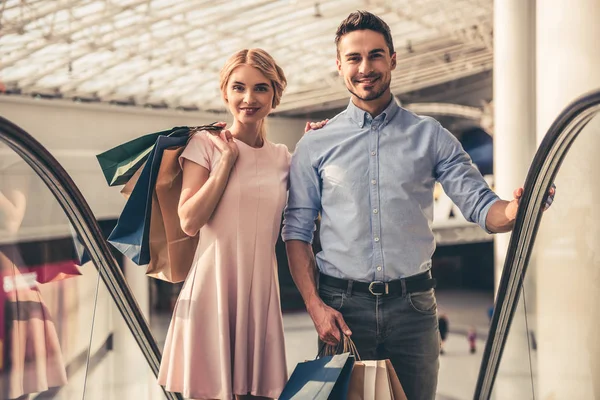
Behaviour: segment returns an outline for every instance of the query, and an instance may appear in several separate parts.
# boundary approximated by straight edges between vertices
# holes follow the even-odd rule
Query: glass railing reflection
[[[93,313],[95,307],[94,294],[99,279],[95,268],[78,268],[78,257],[69,221],[45,184],[18,156],[5,146],[0,145],[0,276],[2,287],[0,291],[0,399],[25,399],[35,394],[51,395],[55,398],[79,398],[83,396],[86,367],[89,356],[88,345],[92,331]]]
[[[157,399],[166,397],[104,284],[99,278],[98,270],[90,261],[79,267],[83,249],[66,215],[42,179],[13,151],[0,143],[0,281],[2,285],[0,292],[0,399],[52,398],[57,399],[132,398]]]

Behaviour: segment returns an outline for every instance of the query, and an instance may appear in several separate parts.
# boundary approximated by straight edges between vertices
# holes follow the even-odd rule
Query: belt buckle
[[[368,289],[371,294],[375,296],[380,296],[386,294],[386,296],[389,292],[389,290],[388,283],[380,281],[374,281],[370,283]],[[384,291],[380,293],[378,292],[374,292],[373,290],[373,286],[377,284],[383,284],[384,286]]]

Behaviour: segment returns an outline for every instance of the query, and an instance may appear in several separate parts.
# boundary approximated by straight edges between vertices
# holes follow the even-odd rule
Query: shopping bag
[[[354,343],[349,336],[342,335],[341,339],[337,346],[323,345],[318,353],[328,355],[342,352],[351,354],[355,359],[345,397],[339,397],[351,400],[407,400],[406,396],[390,360],[362,360]]]
[[[148,134],[119,145],[96,156],[109,187],[127,183],[132,176],[139,170],[149,157],[159,137],[170,137],[177,138],[182,137],[189,138],[192,134],[203,130],[212,131],[221,131],[221,127],[212,123],[213,124],[191,127],[185,126],[177,127],[167,130]]]
[[[357,360],[354,364],[349,385],[347,399],[350,400],[406,400],[407,398],[391,363],[390,360]]]
[[[149,157],[159,137],[163,136],[172,137],[188,137],[190,130],[188,126],[176,127],[163,131],[147,134],[122,144],[104,152],[96,156],[106,180],[109,186],[125,184],[129,179],[142,165]]]
[[[163,152],[167,148],[184,146],[188,140],[187,136],[172,137],[164,136],[159,136],[140,174],[137,182],[130,195],[114,229],[109,236],[108,241],[120,252],[138,265],[144,265],[150,262],[149,240],[150,222],[153,192],[161,161]]]
[[[145,162],[131,177],[127,183],[125,184],[120,192],[126,199],[128,199],[133,191],[134,188],[138,181],[142,171],[145,164]]]
[[[392,390],[394,400],[407,400],[407,397],[404,391],[400,381],[394,368],[390,360],[386,358],[385,363],[390,383]]]
[[[164,150],[168,148],[177,148],[185,146],[194,134],[201,131],[220,131],[222,127],[213,124],[204,126],[175,128],[167,135],[159,135],[146,160],[122,212],[115,227],[109,236],[108,241],[119,251],[138,265],[144,265],[150,262],[149,240],[150,222],[153,193]],[[132,171],[130,178],[137,172]]]
[[[178,158],[185,148],[179,147],[164,150],[162,159],[155,185],[155,192],[153,197],[149,239],[150,261],[147,271],[148,276],[174,283],[185,280],[193,261],[198,243],[199,235],[189,236],[182,231],[178,211],[178,207],[182,186],[182,172]]]
[[[351,373],[354,362],[354,358],[349,352],[337,355],[324,356],[313,360],[304,362],[297,365],[278,400],[287,400],[291,399],[304,400],[329,400],[346,399],[349,383]]]

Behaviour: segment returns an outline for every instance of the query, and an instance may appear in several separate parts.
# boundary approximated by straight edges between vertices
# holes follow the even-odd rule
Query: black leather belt
[[[334,277],[320,273],[319,278],[319,284],[346,290],[350,289],[353,292],[369,293],[376,296],[395,294],[402,295],[409,293],[426,291],[436,287],[436,280],[431,277],[431,271],[412,276],[387,282],[377,281],[370,282],[352,281]]]

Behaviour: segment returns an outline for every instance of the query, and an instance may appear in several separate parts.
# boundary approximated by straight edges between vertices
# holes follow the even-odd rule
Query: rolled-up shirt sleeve
[[[466,219],[477,224],[488,233],[492,233],[486,228],[486,219],[490,208],[499,198],[490,188],[479,171],[474,165],[470,157],[464,150],[457,138],[441,126],[438,126],[439,130],[437,136],[434,156],[436,160],[435,173],[436,178],[442,185],[445,192],[459,208]]]
[[[299,240],[312,244],[316,227],[315,222],[321,207],[321,187],[320,178],[318,172],[311,161],[310,152],[306,138],[302,138],[298,143],[295,151],[292,157],[289,178],[289,192],[287,205],[284,214],[284,225],[282,231],[282,237],[284,241]]]

